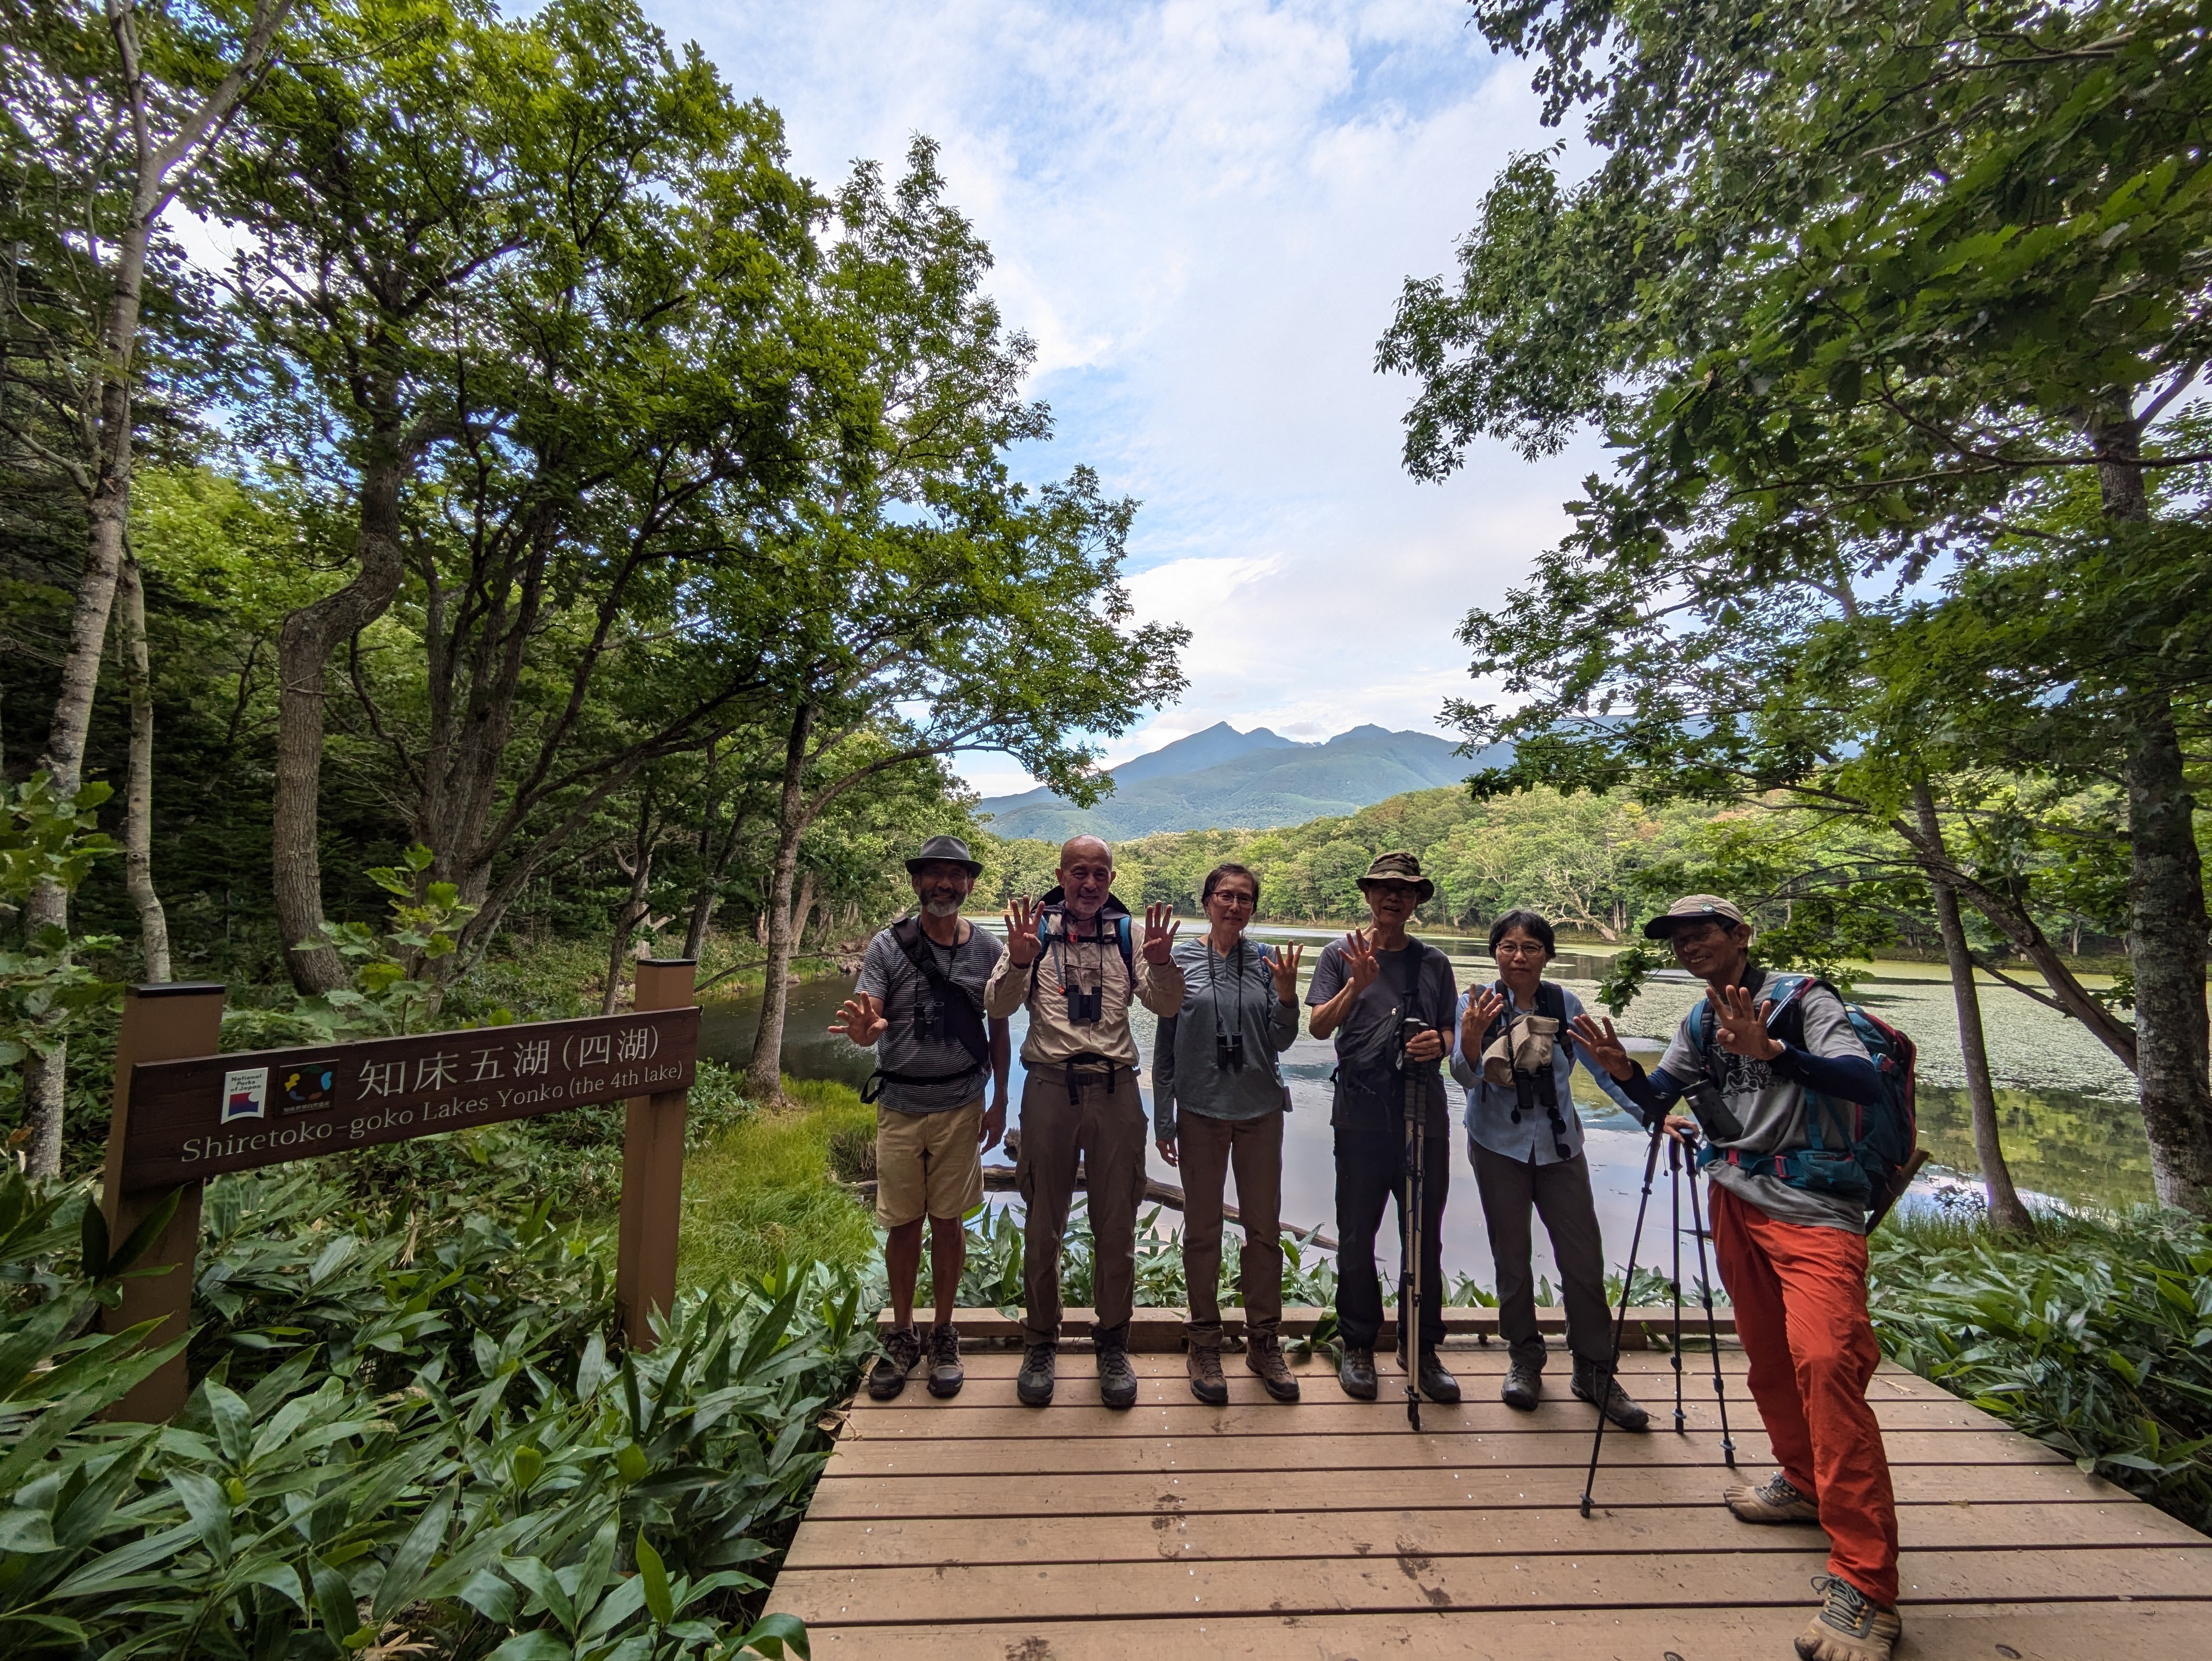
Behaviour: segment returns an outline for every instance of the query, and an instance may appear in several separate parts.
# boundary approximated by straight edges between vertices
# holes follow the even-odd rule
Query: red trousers
[[[1710,1188],[1712,1232],[1719,1272],[1735,1312],[1738,1334],[1749,1360],[1748,1384],[1782,1472],[1794,1488],[1817,1499],[1820,1524],[1832,1541],[1828,1570],[1885,1607],[1896,1604],[1898,1591],[1898,1530],[1891,1482],[1881,1433],[1864,1392],[1881,1358],[1866,1307],[1867,1247],[1863,1238],[1844,1230],[1782,1222],[1717,1184]]]

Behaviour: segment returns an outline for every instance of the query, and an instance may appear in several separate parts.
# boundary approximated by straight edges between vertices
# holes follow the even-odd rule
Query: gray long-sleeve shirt
[[[1185,994],[1179,1011],[1158,1023],[1153,1065],[1155,1135],[1163,1141],[1176,1135],[1180,1110],[1213,1119],[1248,1122],[1285,1107],[1284,1088],[1274,1056],[1291,1046],[1298,1030],[1298,1007],[1278,998],[1263,949],[1243,939],[1227,958],[1215,952],[1206,935],[1178,941],[1171,956],[1181,973]],[[1233,1071],[1218,1066],[1217,1034],[1243,1037],[1243,1066]]]

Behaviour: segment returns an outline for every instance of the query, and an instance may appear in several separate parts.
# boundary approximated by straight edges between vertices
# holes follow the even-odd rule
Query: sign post
[[[159,1202],[165,1190],[127,1188],[124,1182],[124,1158],[131,1128],[133,1079],[137,1063],[207,1054],[218,1047],[226,989],[220,983],[171,983],[131,987],[125,995],[115,1061],[112,1113],[101,1203],[112,1248],[118,1246]],[[156,1347],[184,1334],[189,1324],[201,1208],[202,1182],[187,1180],[177,1184],[179,1202],[162,1237],[146,1252],[137,1268],[151,1272],[124,1279],[120,1307],[102,1312],[103,1329],[113,1332],[158,1317],[162,1323],[149,1340]],[[165,1421],[183,1407],[189,1390],[185,1357],[181,1353],[116,1402],[107,1415],[118,1420]]]
[[[651,1344],[650,1311],[673,1308],[687,1094],[695,1074],[701,1011],[691,1002],[694,966],[690,961],[641,964],[635,1013],[246,1053],[218,1054],[223,987],[189,983],[133,988],[125,996],[102,1206],[112,1240],[120,1242],[170,1190],[180,1196],[173,1221],[124,1284],[124,1304],[106,1318],[111,1331],[159,1317],[158,1342],[181,1335],[189,1319],[203,1183],[211,1176],[616,1100],[629,1100],[617,1284],[631,1342]],[[173,1417],[189,1393],[185,1361],[180,1354],[116,1405],[111,1417],[151,1421]]]
[[[674,1307],[688,1089],[677,1089],[631,1098],[627,1104],[617,1284],[617,1299],[627,1342],[641,1351],[654,1346],[652,1314],[670,1312]],[[637,1011],[690,1007],[693,1001],[696,959],[641,959],[636,967],[634,1001]]]

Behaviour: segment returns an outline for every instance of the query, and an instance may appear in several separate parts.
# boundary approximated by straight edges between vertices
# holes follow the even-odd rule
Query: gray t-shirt
[[[944,1081],[915,1085],[884,1079],[878,1100],[883,1106],[903,1113],[918,1114],[959,1109],[985,1095],[990,1074],[957,1039],[945,1032],[925,1043],[915,1036],[915,1018],[933,1007],[927,981],[886,928],[871,940],[856,984],[856,991],[879,999],[890,1024],[876,1044],[880,1072]],[[975,1008],[981,1012],[983,988],[1005,947],[990,931],[963,923],[967,936],[953,949],[938,946],[923,933],[920,942],[941,975],[973,995]]]
[[[1410,1013],[1449,1037],[1458,994],[1449,959],[1443,952],[1410,938],[1407,947],[1399,952],[1378,951],[1379,976],[1352,1003],[1334,1037],[1340,1065],[1332,1116],[1333,1125],[1395,1120],[1402,1124],[1401,1097],[1385,1108],[1347,1088],[1342,1073],[1358,1058],[1392,1050],[1403,1018]],[[1327,946],[1316,964],[1306,999],[1309,1007],[1320,1007],[1342,990],[1348,981],[1347,961],[1340,940]],[[1416,1072],[1428,1074],[1425,1135],[1443,1135],[1449,1129],[1440,1062],[1413,1064]],[[1411,1007],[1401,1009],[1402,989],[1411,988]]]
[[[1776,1075],[1770,1063],[1723,1051],[1716,1045],[1711,1054],[1720,1070],[1717,1088],[1746,1130],[1741,1140],[1725,1145],[1748,1158],[1804,1147],[1807,1093],[1801,1083]],[[1717,1159],[1708,1169],[1710,1178],[1779,1221],[1864,1233],[1867,1211],[1858,1199],[1796,1188],[1772,1175]],[[1817,986],[1808,989],[1797,1002],[1803,1019],[1803,1049],[1815,1057],[1870,1059],[1833,991]],[[1661,1060],[1660,1068],[1676,1080],[1695,1080],[1707,1070],[1687,1015]]]

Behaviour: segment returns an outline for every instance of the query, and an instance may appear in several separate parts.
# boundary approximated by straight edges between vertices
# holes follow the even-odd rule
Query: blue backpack
[[[1790,1186],[1858,1199],[1879,1221],[1926,1158],[1917,1143],[1917,1046],[1906,1034],[1837,994],[1852,1028],[1878,1069],[1882,1085],[1882,1101],[1863,1105],[1807,1090],[1806,1147],[1769,1155],[1747,1154],[1705,1144],[1698,1152],[1701,1167],[1720,1160],[1778,1178]],[[1778,1035],[1791,1027],[1802,1043],[1802,997],[1815,986],[1836,992],[1827,983],[1809,975],[1770,975],[1757,995],[1772,1004],[1765,1025]],[[1717,1085],[1716,1020],[1708,999],[1700,999],[1687,1017],[1709,1077]]]

